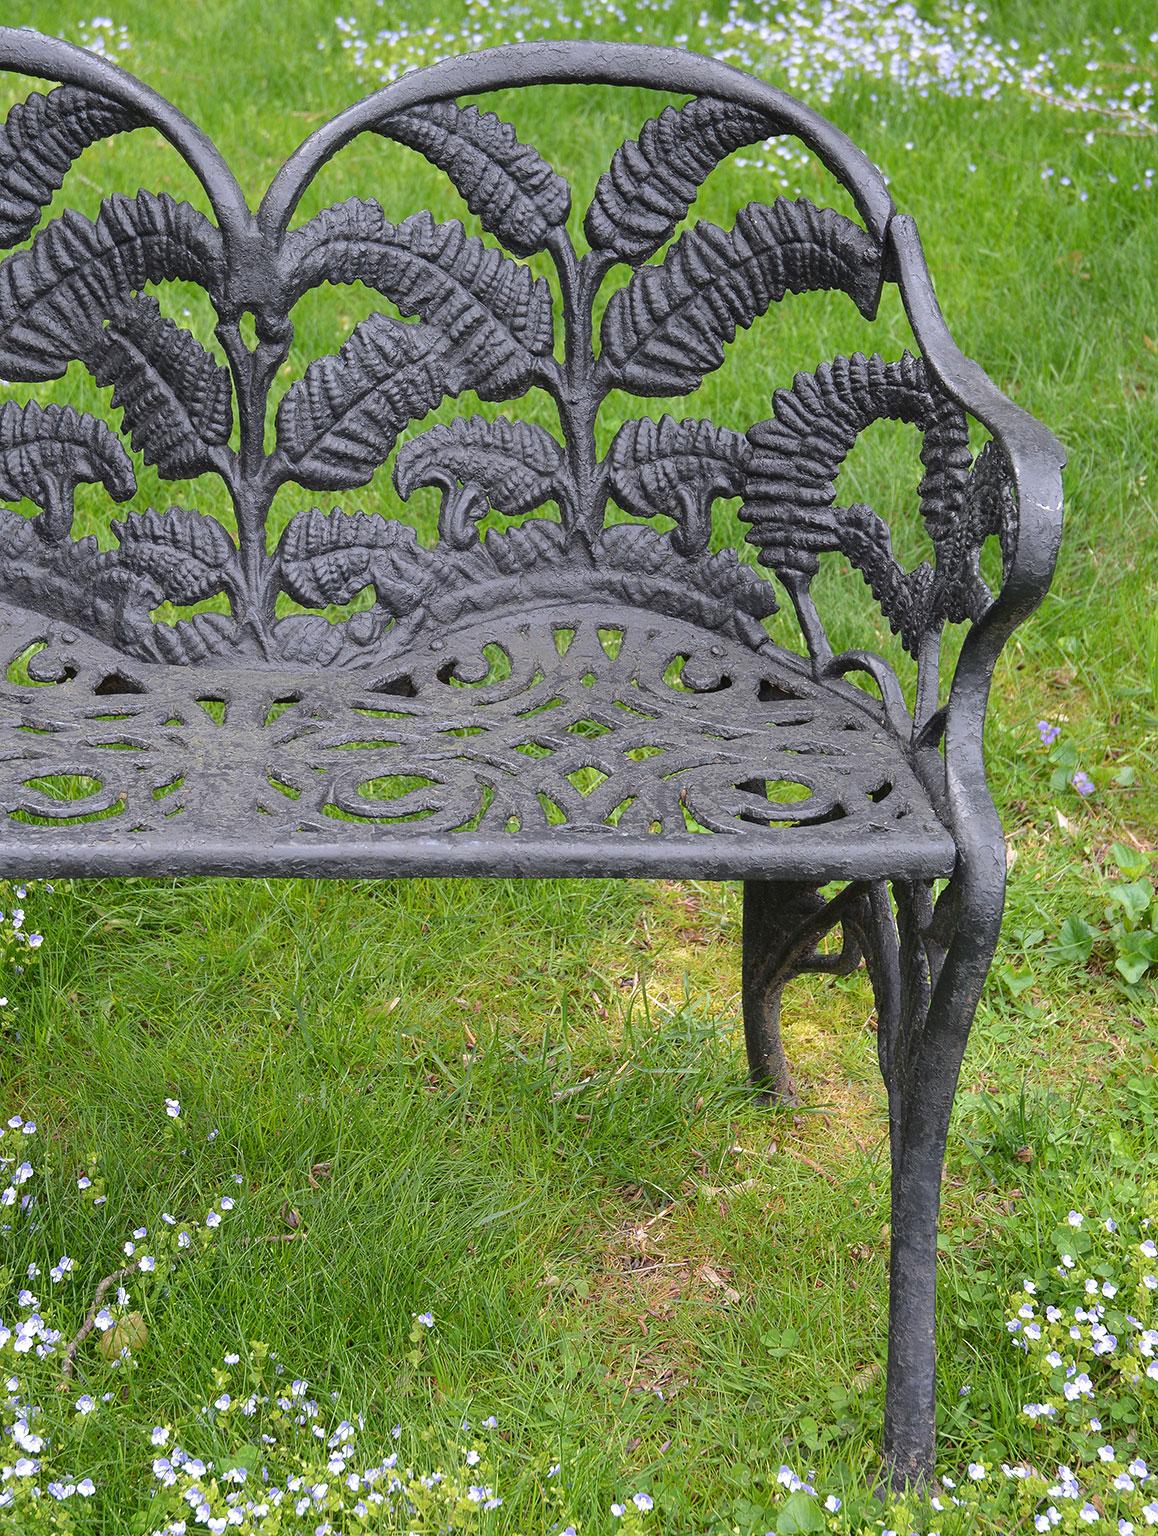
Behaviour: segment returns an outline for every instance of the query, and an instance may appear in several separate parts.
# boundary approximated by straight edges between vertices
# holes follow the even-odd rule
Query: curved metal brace
[[[224,236],[230,241],[243,242],[255,232],[255,221],[243,191],[219,150],[206,134],[164,97],[118,65],[73,44],[23,28],[0,26],[0,69],[58,83],[75,85],[97,93],[137,111],[170,142],[195,174],[209,200]]]
[[[868,881],[852,881],[835,897],[826,901],[815,885],[751,880],[744,882],[743,927],[743,1011],[750,1080],[764,1102],[795,1103],[794,1089],[779,1033],[780,1005],[784,987],[795,977],[809,972],[836,975],[850,975],[862,962],[861,936],[867,924],[860,911],[867,898]],[[825,935],[842,925],[842,947],[835,953],[822,953],[818,947]]]
[[[795,135],[847,187],[870,233],[883,243],[895,208],[881,171],[842,131],[786,93],[717,60],[683,50],[636,43],[612,44],[589,41],[534,41],[499,46],[415,70],[364,98],[310,134],[277,173],[258,211],[258,223],[268,236],[284,232],[304,191],[326,162],[356,136],[371,129],[382,116],[433,102],[519,85],[576,84],[626,85],[691,95],[709,94],[768,114],[784,132]]]

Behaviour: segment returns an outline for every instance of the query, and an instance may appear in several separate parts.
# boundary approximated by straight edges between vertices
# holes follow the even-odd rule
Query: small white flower
[[[75,1402],[75,1411],[80,1414],[86,1415],[92,1412],[96,1406],[95,1400],[89,1394],[82,1394]]]
[[[841,1507],[841,1500],[835,1494],[829,1494],[824,1501],[824,1508],[831,1513],[835,1513],[839,1511]]]
[[[1068,1225],[1072,1228],[1081,1228],[1083,1221],[1083,1215],[1075,1210],[1071,1210],[1068,1215],[1067,1220]]]
[[[166,1098],[164,1102],[166,1113],[169,1118],[175,1119],[179,1117],[181,1113],[181,1106],[177,1099]]]
[[[653,1508],[653,1500],[646,1492],[636,1492],[632,1497],[632,1502],[639,1511],[644,1512],[650,1512]]]

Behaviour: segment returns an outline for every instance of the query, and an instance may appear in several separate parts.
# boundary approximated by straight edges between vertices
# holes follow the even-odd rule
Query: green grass
[[[888,1193],[886,1120],[865,977],[794,984],[784,1024],[803,1104],[796,1115],[762,1112],[742,1091],[737,888],[597,882],[100,882],[34,897],[47,940],[35,973],[5,983],[20,1011],[0,1064],[2,1105],[38,1118],[63,1189],[44,1202],[37,1244],[76,1256],[82,1295],[118,1263],[127,1231],[165,1209],[198,1216],[236,1170],[245,1178],[237,1213],[213,1250],[151,1314],[152,1339],[114,1412],[87,1432],[86,1466],[102,1487],[88,1514],[108,1530],[140,1499],[142,1458],[125,1450],[141,1425],[192,1423],[223,1351],[263,1339],[300,1375],[386,1426],[402,1421],[408,1451],[432,1464],[459,1444],[461,1420],[496,1413],[512,1451],[503,1529],[551,1529],[541,1493],[545,1462],[563,1459],[575,1513],[597,1531],[623,1489],[649,1487],[667,1532],[727,1530],[772,1500],[766,1480],[783,1460],[838,1481],[873,1474],[883,1397]],[[1100,869],[1112,840],[1153,841],[1158,336],[1154,194],[1129,190],[1158,152],[1154,140],[1081,136],[1085,125],[1054,111],[859,91],[853,81],[829,110],[889,172],[898,206],[917,215],[944,311],[963,348],[1068,445],[1068,534],[1052,595],[1000,664],[987,736],[992,779],[1015,853],[1002,951],[967,1054],[947,1173],[940,1345],[943,1462],[1031,1452],[1034,1434],[1018,1410],[1031,1389],[1002,1328],[1005,1295],[1052,1254],[1052,1234],[1071,1206],[1095,1215],[1141,1199],[1158,1172],[1154,994],[1125,995],[1108,970],[1050,963],[1044,951],[1069,913],[1100,919]],[[131,66],[211,131],[254,200],[302,136],[358,92],[325,5],[219,0],[197,6],[117,0],[134,45]],[[815,297],[789,301],[731,346],[727,365],[690,399],[648,404],[742,428],[767,414],[770,391],[843,349],[896,354],[911,339],[895,296],[872,328],[842,304]],[[648,93],[550,92],[500,106],[575,185],[577,218],[612,148],[656,107]],[[438,175],[406,152],[366,137],[335,160],[303,213],[356,193],[379,196],[388,215],[464,212]],[[203,205],[198,189],[159,137],[145,132],[92,149],[65,191],[88,214],[107,191],[163,188]],[[877,429],[857,447],[850,494],[895,515],[921,473],[909,434]],[[1041,22],[1050,45],[1148,24],[1132,5],[995,5],[998,36]],[[336,345],[372,304],[361,291],[325,288],[303,302],[287,379]],[[860,580],[846,570],[818,583],[838,645],[891,643]],[[1092,800],[1054,790],[1033,722],[1058,718],[1099,788]],[[696,211],[717,220],[768,188],[756,171],[723,168],[711,177]],[[215,482],[165,486],[137,460],[140,507],[178,502],[230,517]],[[78,367],[60,388],[13,387],[12,395],[108,408]],[[429,1307],[439,1320],[420,1371],[404,1365],[411,1315]],[[82,1210],[70,1178],[95,1150],[109,1200]],[[398,510],[386,469],[364,490],[325,503]],[[26,19],[68,34],[74,10],[39,0]],[[403,514],[432,539],[437,507],[420,494]],[[734,504],[716,517],[715,546],[741,546]],[[1049,164],[1091,188],[1084,204],[1040,174]],[[83,528],[107,538],[107,507],[82,497]],[[835,197],[821,169],[800,174],[809,196]],[[896,543],[908,561],[922,552],[913,517]],[[632,403],[614,398],[606,411],[604,446]],[[275,506],[276,525],[310,500],[291,490]],[[299,1212],[305,1236],[280,1243],[287,1210]],[[430,20],[430,6],[392,5],[392,17]],[[160,1107],[170,1094],[184,1106],[173,1134]],[[324,1160],[333,1176],[312,1188],[309,1169]]]

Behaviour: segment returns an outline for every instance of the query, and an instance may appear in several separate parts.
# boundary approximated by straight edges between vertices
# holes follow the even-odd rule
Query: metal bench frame
[[[59,85],[13,109],[0,133],[0,365],[7,380],[46,382],[80,361],[105,388],[139,459],[170,481],[217,474],[233,501],[234,527],[187,508],[129,513],[102,544],[72,536],[76,486],[100,482],[118,502],[134,496],[137,468],[107,423],[69,408],[11,401],[0,409],[0,496],[37,510],[0,512],[0,872],[14,876],[138,874],[687,876],[744,880],[743,1011],[752,1084],[771,1098],[793,1092],[778,1029],[782,988],[805,970],[844,974],[865,960],[874,990],[892,1150],[890,1313],[884,1460],[897,1486],[934,1470],[936,1228],[946,1134],[962,1053],[1000,929],[1005,871],[1002,829],[987,786],[981,745],[991,676],[1001,647],[1047,591],[1061,534],[1061,447],[957,349],[940,314],[913,219],[895,212],[882,175],[839,130],[779,90],[712,60],[665,48],[573,42],[505,46],[405,75],[314,131],[281,168],[255,212],[215,146],[165,99],[100,57],[28,31],[0,27],[0,67]],[[595,418],[612,389],[647,398],[688,395],[724,360],[724,346],[787,293],[838,289],[872,319],[884,282],[898,284],[920,355],[837,358],[775,392],[770,417],[743,432],[696,420],[629,420],[600,458]],[[638,85],[680,97],[616,152],[585,215],[582,255],[567,229],[571,189],[504,121],[458,100],[502,88]],[[447,174],[490,239],[419,213],[394,225],[375,201],[354,199],[289,228],[299,202],[333,154],[365,132],[404,143]],[[730,231],[699,222],[671,243],[712,168],[734,151],[779,133],[797,137],[850,193],[861,222],[802,200],[747,205]],[[861,431],[880,418],[911,422],[923,436],[920,509],[936,558],[906,572],[871,507],[836,505],[836,472]],[[145,125],[160,131],[199,179],[214,218],[162,196],[109,197],[93,221],[69,211],[38,227],[74,159],[92,142]],[[491,412],[407,435],[393,461],[398,492],[440,491],[439,544],[422,548],[407,523],[376,512],[270,514],[282,486],[343,492],[367,484],[405,433],[448,395],[510,401],[535,388],[557,414],[557,431]],[[860,572],[917,668],[912,710],[891,665],[867,650],[834,654],[810,588],[822,555],[842,555]],[[295,334],[290,310],[321,282],[365,284],[391,302],[270,403]],[[807,656],[768,638],[777,587],[751,563],[709,549],[714,500],[741,496],[751,542],[796,611]],[[208,351],[145,290],[175,280],[201,285],[215,314],[218,353]],[[939,682],[939,641],[946,624],[968,625],[949,687]],[[1001,543],[997,595],[981,576],[982,545]],[[594,341],[595,302],[613,268],[622,269]],[[967,415],[990,434],[974,456]],[[609,501],[636,520],[607,524]]]

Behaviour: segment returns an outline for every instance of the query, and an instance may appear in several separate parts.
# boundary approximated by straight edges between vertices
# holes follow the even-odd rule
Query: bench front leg
[[[930,885],[894,884],[895,928],[887,923],[888,897],[874,889],[874,922],[863,938],[877,996],[879,1056],[888,1092],[892,1170],[888,1356],[883,1454],[885,1476],[895,1489],[928,1484],[935,1471],[936,1362],[935,1339],[937,1234],[946,1141],[962,1056],[999,935],[1004,881],[995,854],[987,881],[959,873],[935,904]]]

